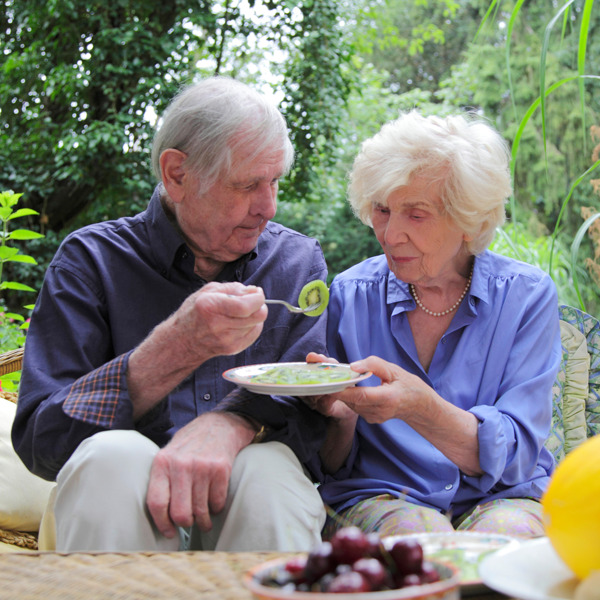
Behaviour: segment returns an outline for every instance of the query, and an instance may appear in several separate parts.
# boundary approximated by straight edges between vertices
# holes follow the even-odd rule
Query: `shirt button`
[[[209,401],[211,399],[211,395],[208,393],[207,393],[203,395],[203,399],[206,401]]]
[[[450,483],[445,486],[445,490],[449,491],[450,490],[453,488],[453,484]]]

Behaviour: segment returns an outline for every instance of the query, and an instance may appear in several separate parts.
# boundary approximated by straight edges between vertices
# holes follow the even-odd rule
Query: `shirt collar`
[[[489,251],[485,250],[482,254],[475,256],[473,275],[470,288],[468,293],[468,297],[477,298],[481,301],[489,304],[489,291],[488,284],[490,272],[490,256]],[[473,301],[468,303],[472,305]]]

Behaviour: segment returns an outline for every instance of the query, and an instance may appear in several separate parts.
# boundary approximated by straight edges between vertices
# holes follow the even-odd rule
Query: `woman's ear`
[[[188,174],[187,170],[184,164],[187,157],[185,153],[175,149],[167,149],[160,155],[160,165],[163,184],[168,195],[176,203],[180,202],[183,197],[185,189],[185,181]]]
[[[469,233],[463,232],[463,241],[468,243],[472,242],[480,237],[482,233],[484,227],[483,223],[482,225],[480,225],[477,231],[472,233]]]

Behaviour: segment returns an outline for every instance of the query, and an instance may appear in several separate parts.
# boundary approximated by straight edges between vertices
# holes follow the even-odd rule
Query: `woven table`
[[[15,600],[102,600],[106,599],[115,600],[159,599],[164,600],[252,600],[254,596],[242,585],[242,575],[249,567],[282,555],[268,552],[249,553],[203,552],[144,553],[80,553],[64,554],[43,552],[27,553],[0,554],[0,598]]]
[[[78,553],[64,554],[49,552],[23,552],[0,555],[0,599],[25,600],[144,600],[152,599],[169,600],[257,600],[242,584],[242,577],[246,570],[257,564],[279,557],[294,555],[269,552],[230,552],[116,553]],[[470,595],[466,600],[509,600],[504,595],[488,590],[481,594]]]

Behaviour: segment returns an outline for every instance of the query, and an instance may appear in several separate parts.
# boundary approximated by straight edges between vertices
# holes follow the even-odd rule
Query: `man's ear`
[[[160,155],[160,165],[163,184],[168,195],[175,202],[180,202],[184,193],[184,185],[188,172],[184,165],[187,155],[179,150],[173,149],[167,149]]]

